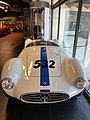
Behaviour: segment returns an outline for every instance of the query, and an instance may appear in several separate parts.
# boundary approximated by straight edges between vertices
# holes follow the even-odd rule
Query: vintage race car
[[[13,58],[7,61],[4,66],[2,72],[1,77],[2,83],[2,87],[6,94],[8,94],[10,96],[17,98],[22,101],[28,103],[38,103],[42,104],[47,103],[52,103],[61,102],[71,98],[72,97],[77,95],[83,91],[87,83],[87,82],[84,70],[82,66],[78,60],[74,58],[71,58],[64,53],[64,52],[57,43],[50,40],[50,41],[33,40],[27,39],[25,43],[25,47],[17,58]]]

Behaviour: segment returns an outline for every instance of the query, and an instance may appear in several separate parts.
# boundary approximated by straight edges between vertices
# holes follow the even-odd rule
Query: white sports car
[[[42,104],[47,103],[52,103],[61,102],[71,98],[72,97],[77,95],[82,92],[85,87],[87,82],[85,76],[84,70],[81,65],[77,59],[68,57],[62,50],[58,44],[50,40],[50,41],[33,40],[27,39],[25,43],[25,47],[17,58],[13,58],[7,61],[4,66],[2,72],[1,78],[2,82],[2,87],[5,92],[10,96],[17,98],[24,102],[29,103],[38,103]]]

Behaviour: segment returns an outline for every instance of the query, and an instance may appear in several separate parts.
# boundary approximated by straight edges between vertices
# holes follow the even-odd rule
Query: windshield
[[[25,47],[38,46],[55,46],[59,47],[59,45],[53,42],[49,41],[36,41],[31,43],[30,43]]]

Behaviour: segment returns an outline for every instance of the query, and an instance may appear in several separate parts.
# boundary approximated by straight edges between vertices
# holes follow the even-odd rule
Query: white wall
[[[48,2],[51,6],[51,0],[38,0],[41,1]]]

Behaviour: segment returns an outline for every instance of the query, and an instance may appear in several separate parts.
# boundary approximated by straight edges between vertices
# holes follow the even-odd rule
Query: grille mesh
[[[21,101],[28,103],[50,103],[61,102],[67,100],[69,97],[69,95],[65,93],[33,93],[35,94],[25,93],[27,94],[22,94],[20,97]]]

